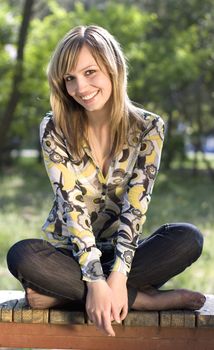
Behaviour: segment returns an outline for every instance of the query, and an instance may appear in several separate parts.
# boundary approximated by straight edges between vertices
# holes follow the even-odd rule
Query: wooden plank
[[[34,309],[33,311],[32,309],[32,323],[48,323],[49,321],[49,309],[38,310]]]
[[[22,322],[25,323],[33,323],[33,311],[30,306],[29,306],[26,304],[24,304],[21,311]]]
[[[21,323],[22,321],[22,310],[27,304],[26,300],[24,299],[26,298],[21,298],[23,299],[19,299],[13,311],[13,319],[15,323]]]
[[[197,324],[197,325],[199,328],[206,327],[214,327],[214,295],[206,295],[206,301],[204,305],[200,310],[196,312]]]
[[[14,348],[41,348],[62,349],[103,350],[132,350],[133,348],[136,350],[148,349],[155,350],[181,350],[185,349],[198,350],[213,350],[214,346],[214,333],[213,329],[207,328],[198,328],[192,329],[148,327],[119,327],[115,327],[116,337],[103,336],[101,332],[95,330],[95,327],[90,327],[86,325],[72,326],[64,326],[49,324],[10,324],[0,323],[0,346]]]
[[[194,328],[196,325],[196,321],[195,314],[193,311],[183,310],[172,310],[168,311],[161,311],[160,314],[160,326],[163,327],[175,327]]]
[[[196,326],[196,317],[194,312],[192,311],[185,311],[184,314],[184,327],[191,328],[195,328]]]
[[[152,311],[130,311],[127,316],[123,323],[124,323],[124,326],[140,326],[145,327],[150,326],[148,327],[155,326],[159,327],[159,316],[158,312]]]
[[[20,299],[14,309],[13,316],[15,324],[16,323],[48,323],[49,321],[49,309],[38,310],[36,309],[31,309],[28,305],[25,299]]]
[[[194,328],[196,319],[197,327],[214,327],[214,295],[207,295],[207,300],[204,306],[198,312],[184,311],[180,310],[164,311],[160,312],[160,326],[165,327],[185,327]],[[25,300],[22,299],[17,302],[17,298],[0,304],[0,322],[12,322],[13,320],[17,323],[21,322],[28,323],[47,323],[49,320],[49,310],[33,310],[25,304]],[[53,309],[51,312],[51,323],[60,324],[84,324],[86,316],[83,312],[66,310]],[[131,311],[124,322],[124,326],[158,326],[158,312],[145,312]],[[17,295],[24,295],[24,292],[20,291],[0,291],[0,297],[4,298],[1,300],[6,300],[12,296]],[[89,320],[87,324],[91,324]]]
[[[13,300],[7,301],[2,304],[1,313],[1,322],[13,322],[13,310],[16,305],[18,301],[16,298],[15,300]]]
[[[85,322],[85,317],[84,312],[78,311],[61,310],[57,309],[50,309],[50,311],[49,322],[53,324],[84,324]]]

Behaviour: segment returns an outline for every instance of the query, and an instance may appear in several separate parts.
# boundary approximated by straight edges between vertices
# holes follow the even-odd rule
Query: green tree
[[[201,135],[207,133],[210,129],[212,124],[213,98],[213,42],[212,38],[214,26],[213,16],[214,8],[211,0],[206,0],[202,2],[198,0],[181,0],[158,2],[154,0],[129,1],[116,3],[112,1],[89,1],[86,7],[85,2],[73,1],[60,1],[50,0],[46,3],[42,0],[36,3],[34,14],[29,33],[29,38],[25,50],[25,68],[20,86],[21,98],[18,102],[16,110],[10,130],[11,134],[19,135],[23,140],[23,146],[35,147],[38,142],[38,125],[45,111],[49,110],[49,94],[46,76],[46,69],[51,53],[59,39],[72,27],[82,24],[97,24],[105,27],[112,32],[121,44],[129,61],[129,93],[132,100],[142,104],[145,108],[162,115],[167,124],[166,141],[164,156],[166,166],[170,167],[174,159],[184,157],[184,134],[187,133],[199,150],[201,146]],[[13,64],[6,65],[8,54],[0,50],[0,55],[5,63],[5,73],[1,83],[4,88],[2,103],[5,105],[11,79]],[[15,35],[8,24],[5,41],[10,42]],[[186,125],[185,132],[179,132],[179,125]],[[17,22],[15,14],[12,21]]]
[[[14,68],[11,90],[9,96],[8,100],[6,104],[5,110],[1,119],[0,136],[0,155],[3,155],[3,151],[6,143],[10,128],[13,118],[20,96],[20,90],[19,92],[20,83],[23,77],[23,72],[24,50],[25,44],[32,11],[34,0],[25,0],[23,8],[23,15],[18,37],[16,62]]]

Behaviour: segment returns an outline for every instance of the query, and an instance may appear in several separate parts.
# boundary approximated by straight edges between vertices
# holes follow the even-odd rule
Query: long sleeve
[[[83,193],[84,189],[77,177],[74,170],[72,157],[68,151],[64,139],[60,134],[56,132],[52,118],[48,116],[43,119],[40,128],[40,138],[44,159],[46,169],[55,194],[55,205],[54,209],[49,216],[49,229],[51,228],[53,234],[62,235],[62,223],[66,228],[66,234],[69,238],[72,244],[73,253],[79,264],[83,275],[83,280],[88,281],[93,281],[99,279],[104,279],[102,268],[100,261],[101,251],[96,247],[95,238],[92,229],[90,216],[83,199]]]
[[[151,197],[151,194],[159,167],[164,135],[164,125],[163,121],[159,116],[150,115],[146,118],[150,120],[147,125],[146,130],[142,133],[139,153],[129,182],[127,191],[124,197],[120,219],[120,225],[118,231],[116,247],[116,258],[112,270],[121,272],[126,275],[130,272],[131,266],[142,228],[142,226],[146,219],[146,214]]]

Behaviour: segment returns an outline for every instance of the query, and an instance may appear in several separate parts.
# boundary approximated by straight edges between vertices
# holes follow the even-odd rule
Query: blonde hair
[[[55,123],[58,130],[62,131],[72,154],[80,158],[82,154],[81,147],[83,139],[86,139],[86,133],[87,121],[85,112],[83,107],[76,102],[67,92],[63,76],[75,67],[82,46],[86,44],[92,55],[100,67],[105,67],[111,79],[112,87],[110,122],[110,129],[114,142],[112,153],[117,154],[119,153],[127,140],[128,132],[130,128],[130,124],[137,125],[140,121],[139,109],[134,106],[129,99],[127,93],[127,68],[126,61],[119,44],[113,36],[108,31],[101,27],[93,25],[88,26],[78,26],[69,31],[58,44],[49,63],[47,72],[50,89],[50,101]]]

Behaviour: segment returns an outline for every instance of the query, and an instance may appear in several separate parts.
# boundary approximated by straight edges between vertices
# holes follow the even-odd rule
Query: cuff
[[[127,278],[128,276],[128,275],[131,269],[131,264],[128,264],[122,259],[118,256],[117,256],[113,265],[112,270],[112,271],[116,272],[120,272],[123,273]]]
[[[82,254],[79,258],[79,263],[82,273],[82,278],[84,281],[91,282],[99,280],[105,280],[105,278],[100,260],[101,252],[96,248],[92,248],[90,252],[86,252]]]

